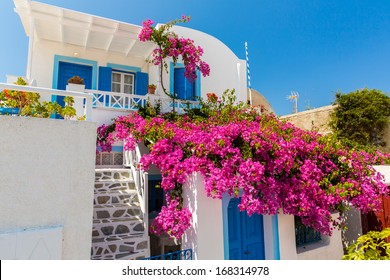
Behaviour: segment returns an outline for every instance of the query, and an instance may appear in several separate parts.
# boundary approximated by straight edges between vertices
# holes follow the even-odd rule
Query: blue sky
[[[159,0],[40,0],[42,2],[70,9],[140,25],[145,18],[163,23],[183,15],[190,15],[193,19],[184,26],[208,33],[221,40],[241,59],[245,59],[245,51],[244,42],[248,41],[252,88],[257,89],[268,99],[278,115],[290,114],[292,110],[292,103],[285,98],[292,90],[299,93],[299,111],[328,105],[334,101],[334,96],[337,91],[345,93],[364,87],[380,89],[386,93],[390,93],[390,0],[242,0],[238,1],[220,0],[167,0],[163,1]],[[18,16],[13,11],[13,0],[0,0],[0,32],[1,36],[0,51],[0,82],[5,82],[6,74],[25,75],[28,41]]]

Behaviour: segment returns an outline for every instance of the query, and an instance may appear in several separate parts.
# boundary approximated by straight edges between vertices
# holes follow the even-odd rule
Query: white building
[[[99,124],[109,122],[112,118],[126,113],[130,109],[134,109],[135,102],[134,96],[141,95],[143,99],[135,101],[140,103],[146,97],[148,84],[159,84],[159,68],[147,62],[155,46],[152,42],[139,42],[138,35],[142,27],[137,25],[117,21],[27,0],[15,0],[16,11],[20,17],[29,40],[28,58],[26,78],[39,87],[65,90],[68,79],[74,75],[80,76],[85,79],[86,89],[94,91],[94,108],[91,119]],[[238,101],[246,101],[246,82],[245,61],[237,58],[231,50],[217,39],[207,34],[195,30],[182,27],[174,27],[174,31],[180,36],[194,38],[195,44],[204,47],[204,59],[211,67],[211,76],[204,78],[199,74],[192,92],[186,92],[180,96],[193,101],[196,96],[205,97],[207,92],[214,92],[220,95],[227,89],[235,89]],[[164,70],[164,86],[172,92],[175,92],[175,75],[183,75],[177,80],[184,79],[183,73],[175,70],[184,67],[179,64],[175,66],[171,63],[166,74]],[[162,91],[159,87],[156,94],[165,97]]]
[[[87,119],[98,124],[109,123],[114,118],[137,109],[136,104],[145,104],[147,99],[161,99],[166,109],[172,108],[171,100],[165,98],[159,85],[155,96],[147,94],[147,84],[159,84],[159,69],[147,62],[154,48],[153,44],[139,41],[138,36],[141,26],[121,22],[28,0],[14,0],[16,13],[19,15],[29,41],[26,78],[37,92],[44,93],[41,98],[61,101],[58,95],[75,95],[88,97],[85,103],[79,102],[78,115],[84,115],[83,107],[87,108]],[[184,196],[184,201],[193,213],[193,224],[183,237],[181,249],[192,249],[194,259],[340,259],[342,254],[341,240],[338,232],[331,238],[319,237],[314,243],[296,248],[294,217],[281,214],[277,216],[254,216],[250,218],[244,213],[237,212],[237,200],[226,197],[221,201],[213,200],[206,197],[200,176],[195,174],[189,181]],[[98,154],[95,164],[101,168],[96,170],[94,219],[92,244],[93,258],[140,258],[150,255],[150,247],[157,246],[163,254],[172,244],[165,237],[154,240],[155,244],[151,246],[146,228],[152,216],[148,214],[162,206],[162,195],[153,187],[161,177],[155,169],[148,176],[136,170],[123,168],[123,148],[119,145],[109,154]],[[200,74],[190,92],[178,93],[193,105],[196,96],[205,97],[209,91],[220,95],[227,89],[235,89],[237,100],[247,102],[245,61],[240,59],[224,44],[212,36],[196,30],[175,26],[174,31],[180,36],[189,37],[205,49],[203,58],[210,66],[211,72],[209,77],[203,78]],[[180,63],[176,66],[171,63],[163,77],[165,86],[172,92],[176,92],[175,81],[183,79]],[[65,92],[68,79],[76,74],[85,80],[86,91],[82,93]],[[139,159],[139,154],[132,154],[132,158],[126,157],[128,167],[134,166],[133,161]],[[178,108],[184,108],[186,101],[179,101]],[[112,169],[102,169],[106,164]],[[47,89],[62,90],[55,92]],[[92,105],[87,102],[92,98]],[[122,211],[119,216],[116,211]]]

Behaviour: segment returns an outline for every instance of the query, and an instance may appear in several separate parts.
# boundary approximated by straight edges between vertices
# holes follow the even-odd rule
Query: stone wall
[[[74,121],[20,117],[0,116],[0,194],[0,259],[90,259],[92,223],[95,156],[96,124],[84,121]]]
[[[308,130],[312,130],[314,128],[318,128],[320,133],[324,134],[332,132],[328,125],[329,119],[329,115],[333,109],[335,107],[331,105],[329,106],[322,107],[293,114],[283,116],[280,118],[288,121],[292,123],[296,126],[302,129]]]
[[[331,130],[328,124],[330,119],[329,116],[334,107],[333,105],[328,105],[330,106],[326,106],[310,110],[299,112],[299,113],[282,116],[281,115],[281,119],[286,120],[292,123],[301,129],[310,130],[316,127],[320,133],[325,134],[330,133]],[[390,122],[385,132],[384,138],[387,144],[384,150],[390,153]]]

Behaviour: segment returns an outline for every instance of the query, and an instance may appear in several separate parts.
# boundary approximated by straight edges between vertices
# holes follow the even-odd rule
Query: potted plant
[[[150,94],[154,94],[156,90],[156,85],[154,84],[149,84],[148,87],[148,93]]]
[[[84,79],[78,76],[72,76],[68,81],[68,85],[66,86],[66,90],[69,91],[84,92],[85,88]]]

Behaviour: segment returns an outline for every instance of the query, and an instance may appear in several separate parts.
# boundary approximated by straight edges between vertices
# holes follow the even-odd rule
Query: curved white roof
[[[113,52],[120,53],[126,56],[130,54],[133,56],[147,58],[155,47],[151,42],[139,42],[138,35],[142,27],[137,25],[130,24],[114,20],[79,12],[29,0],[14,0],[15,7],[15,11],[20,17],[27,35],[31,36],[32,30],[35,30],[34,36],[40,39],[81,46],[85,48],[90,48],[102,50],[108,52]]]

